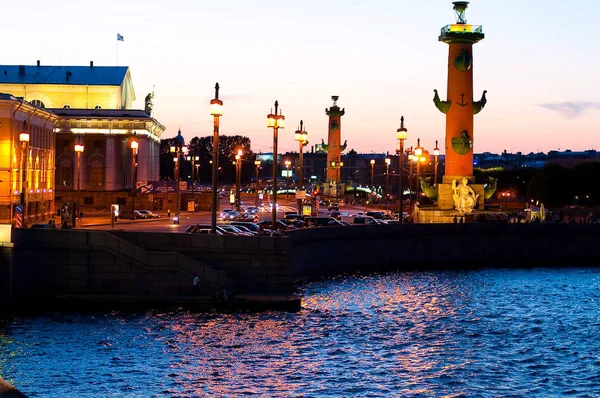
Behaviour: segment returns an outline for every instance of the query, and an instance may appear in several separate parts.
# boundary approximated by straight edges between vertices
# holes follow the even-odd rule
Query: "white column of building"
[[[105,169],[105,191],[112,191],[116,190],[115,177],[115,168],[116,164],[115,151],[115,140],[112,136],[108,136],[106,142],[106,153],[105,160],[106,158]]]
[[[155,166],[154,164],[154,160],[151,155],[151,153],[153,142],[148,138],[143,138],[139,140],[138,157],[138,164],[137,177],[138,181],[145,181],[152,180],[152,172]]]

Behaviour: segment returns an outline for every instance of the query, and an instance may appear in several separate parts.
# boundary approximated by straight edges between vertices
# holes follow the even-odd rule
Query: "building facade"
[[[135,95],[129,67],[95,66],[91,61],[89,66],[44,66],[38,61],[35,66],[15,65],[0,65],[0,90],[22,98],[29,103],[57,115],[57,121],[53,126],[56,152],[55,166],[56,190],[57,199],[65,202],[83,198],[81,203],[102,207],[114,202],[115,193],[131,192],[134,185],[134,169],[137,168],[137,181],[159,180],[159,167],[160,137],[166,128],[151,116],[153,93],[146,95],[145,110],[131,109]],[[132,140],[138,143],[136,163],[131,146]],[[124,204],[126,195],[120,194],[119,203]],[[80,152],[75,151],[76,144]]]
[[[26,225],[32,222],[46,220],[54,213],[54,187],[55,149],[54,126],[59,117],[54,113],[33,105],[14,96],[9,94],[0,93],[0,224]]]

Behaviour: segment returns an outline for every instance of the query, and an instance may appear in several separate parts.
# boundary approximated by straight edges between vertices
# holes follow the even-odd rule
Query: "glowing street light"
[[[240,192],[241,178],[242,158],[243,152],[240,148],[235,156],[236,174],[236,210],[240,212],[241,199]]]
[[[436,145],[433,151],[435,161],[434,166],[434,186],[437,186],[437,181],[438,163],[438,159],[440,152],[439,148],[438,147],[438,141],[437,139],[435,143]]]
[[[403,224],[403,216],[402,218],[403,208],[402,202],[403,200],[403,184],[402,178],[404,163],[404,142],[408,137],[408,132],[404,125],[404,118],[405,117],[401,116],[401,125],[397,132],[397,140],[398,138],[400,148],[398,153],[399,157],[399,222]]]
[[[276,230],[277,214],[277,181],[278,157],[277,153],[278,137],[278,130],[285,128],[285,118],[278,109],[278,101],[275,101],[275,113],[271,113],[267,115],[267,127],[273,129],[273,168],[272,172],[273,186],[272,220],[271,226],[274,232]]]
[[[218,202],[217,190],[218,188],[218,170],[220,169],[218,165],[219,139],[219,118],[222,114],[223,101],[219,100],[219,84],[216,82],[215,89],[215,98],[210,101],[210,112],[213,117],[214,134],[213,135],[213,149],[212,172],[212,192],[211,215],[211,234],[216,235],[216,222]]]
[[[391,159],[390,158],[386,158],[385,160],[386,168],[386,191],[385,189],[386,197],[386,203],[389,199],[389,168],[391,163]]]
[[[303,121],[301,119],[299,129],[295,133],[295,141],[299,143],[299,159],[298,182],[297,191],[301,191],[304,187],[303,164],[303,149],[308,143],[308,133],[304,129]],[[302,207],[303,199],[298,199],[298,214],[302,214]]]
[[[138,165],[137,158],[139,144],[134,135],[134,137],[131,142],[130,146],[132,150],[132,162],[133,166],[132,183],[132,216],[135,220],[135,198],[136,194],[137,172]]]

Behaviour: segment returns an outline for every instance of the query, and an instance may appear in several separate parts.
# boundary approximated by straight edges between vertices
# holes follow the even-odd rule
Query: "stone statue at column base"
[[[452,180],[453,198],[455,209],[461,214],[470,214],[473,210],[477,204],[479,196],[468,184],[468,178],[463,177],[460,184],[457,184],[457,179]]]

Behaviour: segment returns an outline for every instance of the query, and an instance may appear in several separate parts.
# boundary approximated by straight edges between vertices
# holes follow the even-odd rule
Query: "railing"
[[[452,25],[447,25],[441,29],[441,34],[443,35],[447,33],[476,33],[483,34],[483,27],[480,25],[457,24],[450,24]]]

